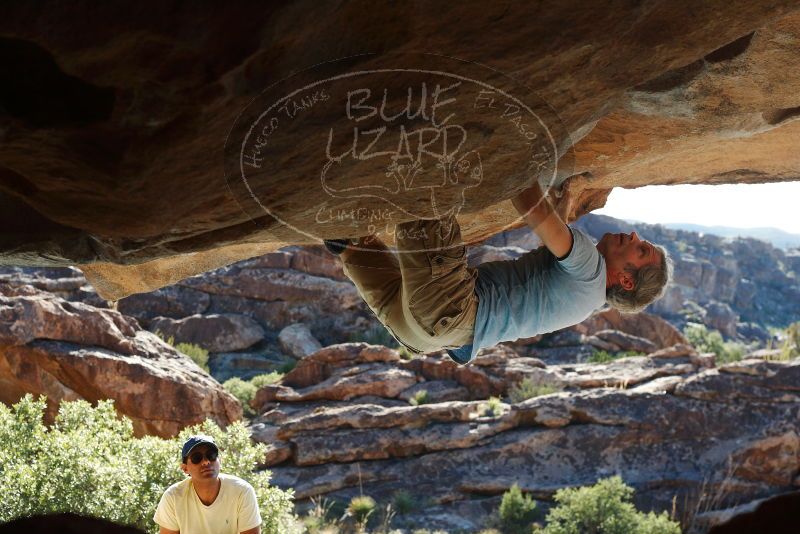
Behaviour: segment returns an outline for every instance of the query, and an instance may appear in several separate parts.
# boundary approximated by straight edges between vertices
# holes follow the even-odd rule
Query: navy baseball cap
[[[182,453],[181,457],[184,462],[196,446],[203,444],[211,446],[218,454],[219,450],[213,438],[207,435],[194,435],[187,439],[182,448]]]

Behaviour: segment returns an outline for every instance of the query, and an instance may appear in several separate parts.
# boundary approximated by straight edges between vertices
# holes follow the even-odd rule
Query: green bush
[[[112,401],[100,401],[95,409],[86,401],[61,402],[55,422],[49,429],[43,422],[46,403],[43,397],[35,401],[31,395],[27,395],[11,408],[0,404],[0,443],[14,445],[0,447],[0,496],[4,505],[0,508],[0,524],[21,516],[67,512],[98,517],[154,533],[159,530],[152,518],[161,495],[168,486],[185,478],[179,467],[179,449],[190,434],[203,433],[214,436],[222,451],[223,471],[246,479],[255,489],[263,519],[262,532],[284,533],[296,531],[291,492],[269,486],[270,472],[253,472],[257,461],[264,457],[266,446],[262,444],[252,445],[247,428],[236,422],[223,431],[211,421],[185,429],[174,439],[165,439],[149,436],[136,439],[130,419],[117,417]]]
[[[243,410],[243,414],[247,417],[253,417],[256,415],[249,403],[255,398],[258,388],[251,382],[245,381],[237,377],[234,377],[229,379],[222,384],[223,388],[237,399],[241,405]]]
[[[523,401],[532,398],[557,392],[561,390],[559,387],[549,384],[544,384],[538,383],[529,378],[525,378],[520,382],[512,387],[508,393],[508,397],[511,403],[515,404]]]
[[[418,390],[409,401],[410,405],[416,406],[426,404],[430,401],[428,391],[426,390]]]
[[[188,343],[179,343],[174,347],[179,351],[188,356],[202,369],[207,372],[209,372],[208,361],[208,351],[197,345]]]
[[[392,503],[398,514],[403,515],[410,513],[418,508],[419,504],[414,496],[409,492],[405,490],[396,491],[393,496]]]
[[[634,493],[633,489],[625,484],[618,475],[598,481],[594,486],[574,489],[564,489],[557,491],[554,497],[557,504],[547,515],[547,526],[541,531],[546,534],[581,534],[589,532],[608,534],[680,534],[679,523],[671,521],[665,512],[659,515],[652,512],[645,514],[636,510],[631,501]]]
[[[414,359],[414,355],[410,350],[403,346],[396,348],[402,360],[410,360]]]
[[[794,322],[785,330],[785,340],[781,348],[781,353],[780,360],[789,360],[800,357],[800,322]]]
[[[278,382],[283,378],[284,374],[279,372],[272,372],[270,373],[258,375],[250,379],[250,383],[256,387],[257,389],[267,385],[272,385]]]
[[[243,414],[247,417],[253,417],[257,415],[251,406],[251,402],[255,397],[259,388],[276,383],[283,378],[284,374],[277,372],[270,372],[272,373],[258,375],[247,381],[241,379],[237,377],[230,378],[222,384],[224,389],[236,398],[242,406]]]
[[[334,508],[336,503],[322,497],[320,498],[311,498],[311,502],[313,506],[302,520],[305,530],[307,534],[318,534],[337,533],[341,530],[338,517]]]
[[[366,496],[358,496],[352,498],[348,506],[347,511],[348,515],[352,517],[359,524],[365,524],[376,509],[376,502],[372,497]]]
[[[503,411],[503,405],[501,399],[498,397],[490,397],[486,402],[486,404],[481,406],[480,413],[482,416],[495,417],[500,416]]]
[[[197,345],[188,343],[175,343],[174,335],[167,338],[165,338],[163,333],[157,329],[154,334],[180,352],[188,356],[202,369],[209,374],[210,372],[208,365],[208,351]]]
[[[289,360],[277,368],[277,372],[283,375],[287,374],[295,368],[297,364],[297,360]]]
[[[746,351],[746,347],[743,344],[734,342],[725,342],[720,332],[716,330],[708,330],[705,325],[696,323],[687,323],[684,329],[683,333],[689,342],[700,352],[710,352],[716,354],[716,363],[727,363],[741,360]]]
[[[514,484],[508,491],[504,493],[502,499],[499,509],[499,514],[503,531],[512,534],[524,534],[529,533],[531,529],[530,525],[535,520],[538,513],[536,507],[536,503],[530,495],[523,495],[518,485]]]
[[[607,351],[603,350],[593,352],[587,359],[587,362],[592,363],[607,363],[617,358],[612,354]]]

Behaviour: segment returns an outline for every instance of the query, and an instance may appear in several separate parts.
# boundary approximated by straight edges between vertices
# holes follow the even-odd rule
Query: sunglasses
[[[210,450],[205,453],[199,452],[194,452],[188,457],[190,461],[194,464],[198,464],[202,462],[204,458],[210,462],[214,462],[218,457],[218,452],[214,450]]]

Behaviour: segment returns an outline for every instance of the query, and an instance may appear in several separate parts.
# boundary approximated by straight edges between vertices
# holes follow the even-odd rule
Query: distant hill
[[[706,226],[688,223],[667,223],[662,225],[668,228],[690,231],[699,233],[716,235],[727,238],[746,237],[763,240],[768,242],[778,248],[787,249],[800,247],[800,234],[795,234],[789,233],[780,229],[770,227],[752,228],[741,228],[722,226]]]

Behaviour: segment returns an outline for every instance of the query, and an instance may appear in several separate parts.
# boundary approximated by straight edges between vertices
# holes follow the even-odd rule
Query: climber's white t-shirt
[[[261,524],[261,518],[254,489],[249,483],[233,475],[220,474],[221,488],[214,502],[208,507],[201,502],[194,489],[191,478],[179,482],[169,487],[162,496],[154,516],[154,522],[167,529],[179,531],[183,534],[236,534],[253,528]]]
[[[468,360],[474,359],[480,348],[493,346],[498,343],[555,331],[581,322],[606,303],[606,264],[590,237],[579,229],[569,227],[573,237],[572,248],[566,257],[559,260],[544,246],[511,260],[486,262],[477,266],[478,276],[475,288],[479,301],[476,319],[473,345],[462,347],[459,351],[470,349]]]

